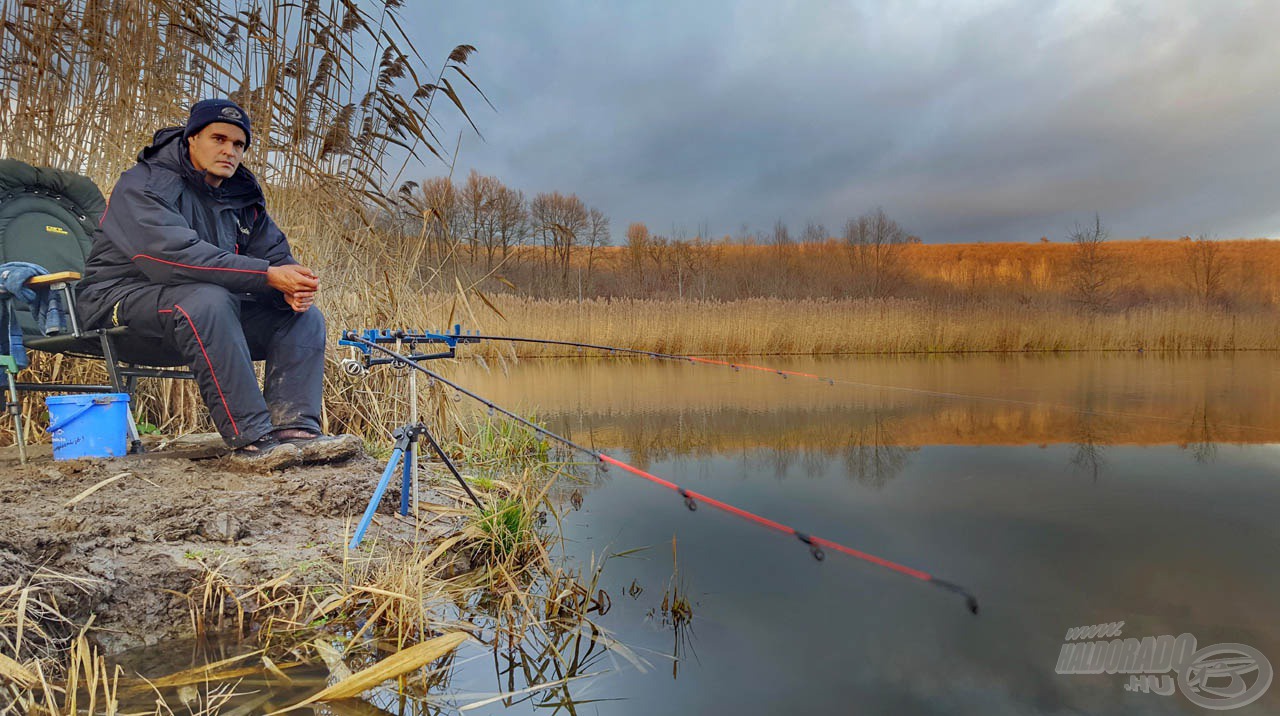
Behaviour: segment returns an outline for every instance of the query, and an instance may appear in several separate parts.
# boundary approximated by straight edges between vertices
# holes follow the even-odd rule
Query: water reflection
[[[881,488],[897,475],[906,467],[909,453],[918,448],[901,446],[894,436],[891,423],[881,417],[879,411],[872,411],[872,425],[858,430],[852,437],[852,441],[844,452],[844,463],[850,476],[865,485],[875,488]]]
[[[1202,402],[1197,410],[1193,411],[1191,420],[1187,430],[1183,449],[1188,450],[1197,463],[1204,464],[1213,462],[1217,456],[1216,421],[1212,418],[1207,402]]]
[[[1105,468],[1106,461],[1105,456],[1108,437],[1117,431],[1117,421],[1100,414],[1096,402],[1097,388],[1085,392],[1083,402],[1076,413],[1076,420],[1071,439],[1072,446],[1070,464],[1075,472],[1088,475],[1095,483]]]
[[[453,377],[499,403],[536,414],[598,447],[623,449],[642,467],[677,455],[706,456],[735,450],[767,448],[789,453],[777,459],[787,462],[795,452],[816,448],[823,454],[842,446],[868,446],[1080,444],[1086,472],[1092,474],[1098,446],[1280,442],[1280,382],[1257,379],[1273,371],[1271,356],[1247,354],[1204,357],[1088,354],[1059,357],[953,356],[918,358],[775,358],[770,364],[858,383],[837,385],[678,363],[619,360],[524,361],[497,374],[470,362],[452,366]],[[896,456],[860,451],[871,464],[883,460],[879,474],[891,473]],[[1211,450],[1191,448],[1193,459],[1211,459]]]
[[[505,377],[460,371],[462,381],[499,403],[537,410],[556,426],[667,478],[801,529],[955,579],[978,593],[985,610],[976,620],[951,601],[898,576],[831,558],[816,564],[796,542],[715,511],[687,512],[670,493],[614,474],[596,484],[566,522],[574,556],[680,538],[682,563],[698,587],[696,660],[673,632],[645,617],[654,600],[624,599],[603,623],[631,645],[679,657],[672,682],[632,673],[603,689],[615,701],[599,713],[838,713],[1069,713],[1118,714],[1197,713],[1186,697],[1124,692],[1120,677],[1056,675],[1053,668],[1067,627],[1125,619],[1127,637],[1192,632],[1205,645],[1232,640],[1252,645],[1280,664],[1280,580],[1264,567],[1277,557],[1280,468],[1271,443],[1280,442],[1280,382],[1261,379],[1276,373],[1274,357],[1261,355],[1194,357],[1083,355],[1061,357],[780,360],[778,366],[863,383],[833,386],[686,366],[620,362],[520,363]],[[605,588],[623,594],[629,585],[660,590],[671,574],[667,559],[614,564]],[[1280,710],[1280,689],[1262,699],[1248,714]]]
[[[267,668],[253,645],[237,639],[234,635],[214,634],[205,637],[170,641],[160,645],[132,650],[112,657],[112,662],[123,670],[118,692],[120,710],[126,713],[161,712],[161,702],[172,712],[236,714],[240,715],[266,713],[297,703],[326,686],[330,671],[321,664],[286,664],[287,673],[283,676]]]

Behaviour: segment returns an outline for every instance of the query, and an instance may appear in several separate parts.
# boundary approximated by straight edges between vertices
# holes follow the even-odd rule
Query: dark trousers
[[[195,376],[204,401],[220,434],[230,446],[248,445],[273,430],[291,428],[319,431],[324,368],[325,320],[315,306],[302,313],[275,307],[249,297],[242,297],[214,284],[195,283],[169,286],[155,285],[143,286],[120,301],[107,321],[129,327],[131,336],[156,339],[185,358]],[[266,360],[265,385],[260,389],[252,361]]]

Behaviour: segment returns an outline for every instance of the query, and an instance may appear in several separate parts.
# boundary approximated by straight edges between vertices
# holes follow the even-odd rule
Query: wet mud
[[[299,466],[262,474],[247,470],[224,457],[220,440],[199,437],[166,444],[153,443],[146,454],[111,460],[52,461],[47,446],[37,446],[29,463],[21,466],[12,450],[0,451],[0,585],[30,583],[33,577],[49,586],[63,614],[82,624],[93,614],[96,639],[111,652],[191,633],[187,594],[213,564],[234,584],[254,584],[319,563],[340,564],[348,537],[372,495],[384,463],[360,453],[333,463]],[[411,537],[413,528],[393,514],[400,498],[394,484],[382,501],[371,535]],[[423,493],[423,502],[440,501],[438,494]]]

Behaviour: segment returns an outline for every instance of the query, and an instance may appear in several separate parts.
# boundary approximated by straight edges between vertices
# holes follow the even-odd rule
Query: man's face
[[[190,159],[195,169],[206,172],[206,179],[212,186],[219,186],[223,180],[231,177],[239,166],[246,150],[246,135],[239,126],[223,122],[215,122],[206,126],[198,133],[188,138]]]

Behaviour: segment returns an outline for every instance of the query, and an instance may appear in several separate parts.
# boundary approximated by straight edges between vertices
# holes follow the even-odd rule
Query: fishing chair
[[[178,353],[162,348],[154,342],[131,337],[127,327],[85,330],[75,309],[75,282],[80,279],[92,244],[92,235],[107,205],[99,188],[87,177],[50,168],[38,168],[16,160],[0,158],[0,263],[19,261],[37,264],[50,272],[27,281],[26,286],[59,292],[66,317],[65,330],[53,335],[44,335],[28,307],[17,305],[17,316],[26,349],[46,353],[67,355],[103,363],[108,377],[108,384],[84,384],[20,381],[15,379],[21,370],[16,356],[0,354],[0,365],[6,373],[7,383],[0,407],[11,413],[21,461],[26,459],[21,414],[22,393],[135,393],[138,378],[193,378],[189,371],[172,369],[187,364]],[[129,418],[131,451],[139,453],[142,449],[131,411]]]

